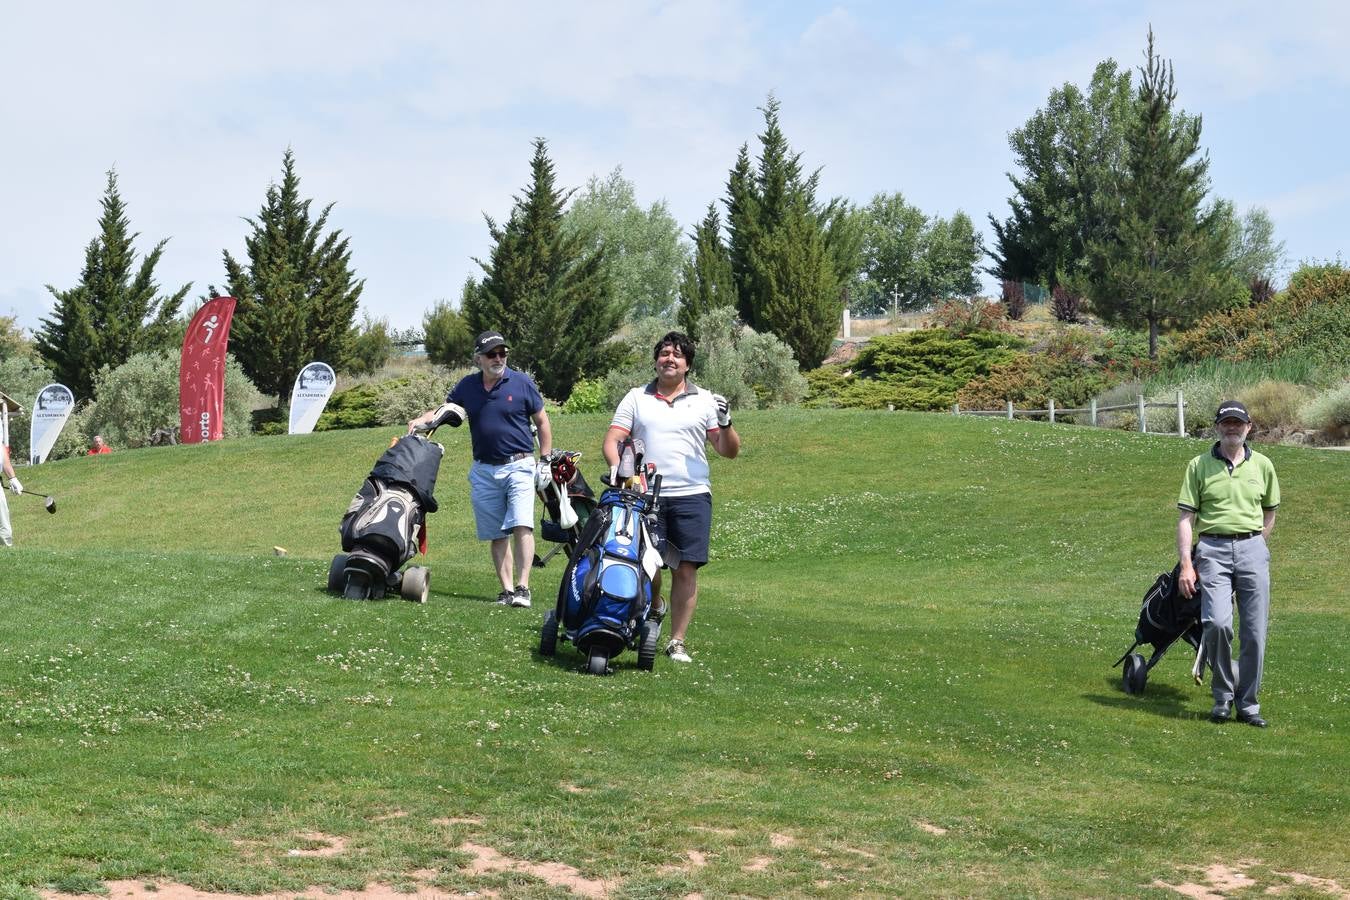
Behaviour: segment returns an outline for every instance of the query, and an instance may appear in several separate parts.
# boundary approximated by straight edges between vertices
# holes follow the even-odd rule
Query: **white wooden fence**
[[[1128,410],[1137,410],[1138,430],[1142,433],[1147,433],[1145,410],[1151,408],[1176,409],[1176,435],[1185,437],[1185,405],[1182,392],[1178,390],[1175,403],[1148,403],[1142,394],[1137,395],[1137,403],[1099,406],[1094,398],[1087,408],[1057,408],[1054,399],[1049,400],[1048,409],[1015,409],[1012,401],[1008,401],[1004,410],[961,410],[959,403],[953,405],[953,415],[1002,416],[1010,420],[1017,416],[1047,416],[1051,423],[1055,422],[1057,416],[1088,413],[1093,426],[1098,425],[1098,413]]]

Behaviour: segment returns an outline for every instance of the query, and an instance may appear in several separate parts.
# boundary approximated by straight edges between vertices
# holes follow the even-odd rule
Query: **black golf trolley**
[[[1198,684],[1202,682],[1205,662],[1201,648],[1202,626],[1200,620],[1201,601],[1199,591],[1189,598],[1182,595],[1179,586],[1180,564],[1171,571],[1160,574],[1144,596],[1135,633],[1135,641],[1113,667],[1124,665],[1122,676],[1123,689],[1129,694],[1143,694],[1149,673],[1178,640],[1184,641],[1197,652],[1192,674]],[[1142,644],[1150,644],[1155,649],[1147,661],[1142,654],[1134,652]]]
[[[342,551],[330,563],[326,589],[349,599],[381,599],[392,593],[412,602],[425,603],[428,597],[430,574],[427,568],[418,565],[399,570],[419,550],[426,552],[425,516],[438,508],[433,492],[444,448],[421,434],[411,434],[396,440],[377,462],[346,511],[339,528]]]

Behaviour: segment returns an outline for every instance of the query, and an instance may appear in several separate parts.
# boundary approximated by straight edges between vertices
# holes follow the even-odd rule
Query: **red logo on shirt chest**
[[[513,401],[513,396],[514,395],[508,394],[506,400],[507,398],[508,403]]]

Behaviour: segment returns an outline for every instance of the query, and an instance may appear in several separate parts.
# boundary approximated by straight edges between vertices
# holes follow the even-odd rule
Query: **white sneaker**
[[[665,649],[666,655],[673,661],[683,663],[687,663],[692,662],[692,658],[687,651],[684,641],[679,639],[672,639],[667,645]]]
[[[518,586],[513,593],[510,603],[511,607],[524,608],[530,608],[532,603],[531,594],[528,588],[523,586]]]

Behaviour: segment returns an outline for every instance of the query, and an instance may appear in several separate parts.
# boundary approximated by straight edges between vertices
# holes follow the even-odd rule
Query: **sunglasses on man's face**
[[[482,354],[487,358],[491,359],[506,358],[509,351],[505,348],[498,348]]]

